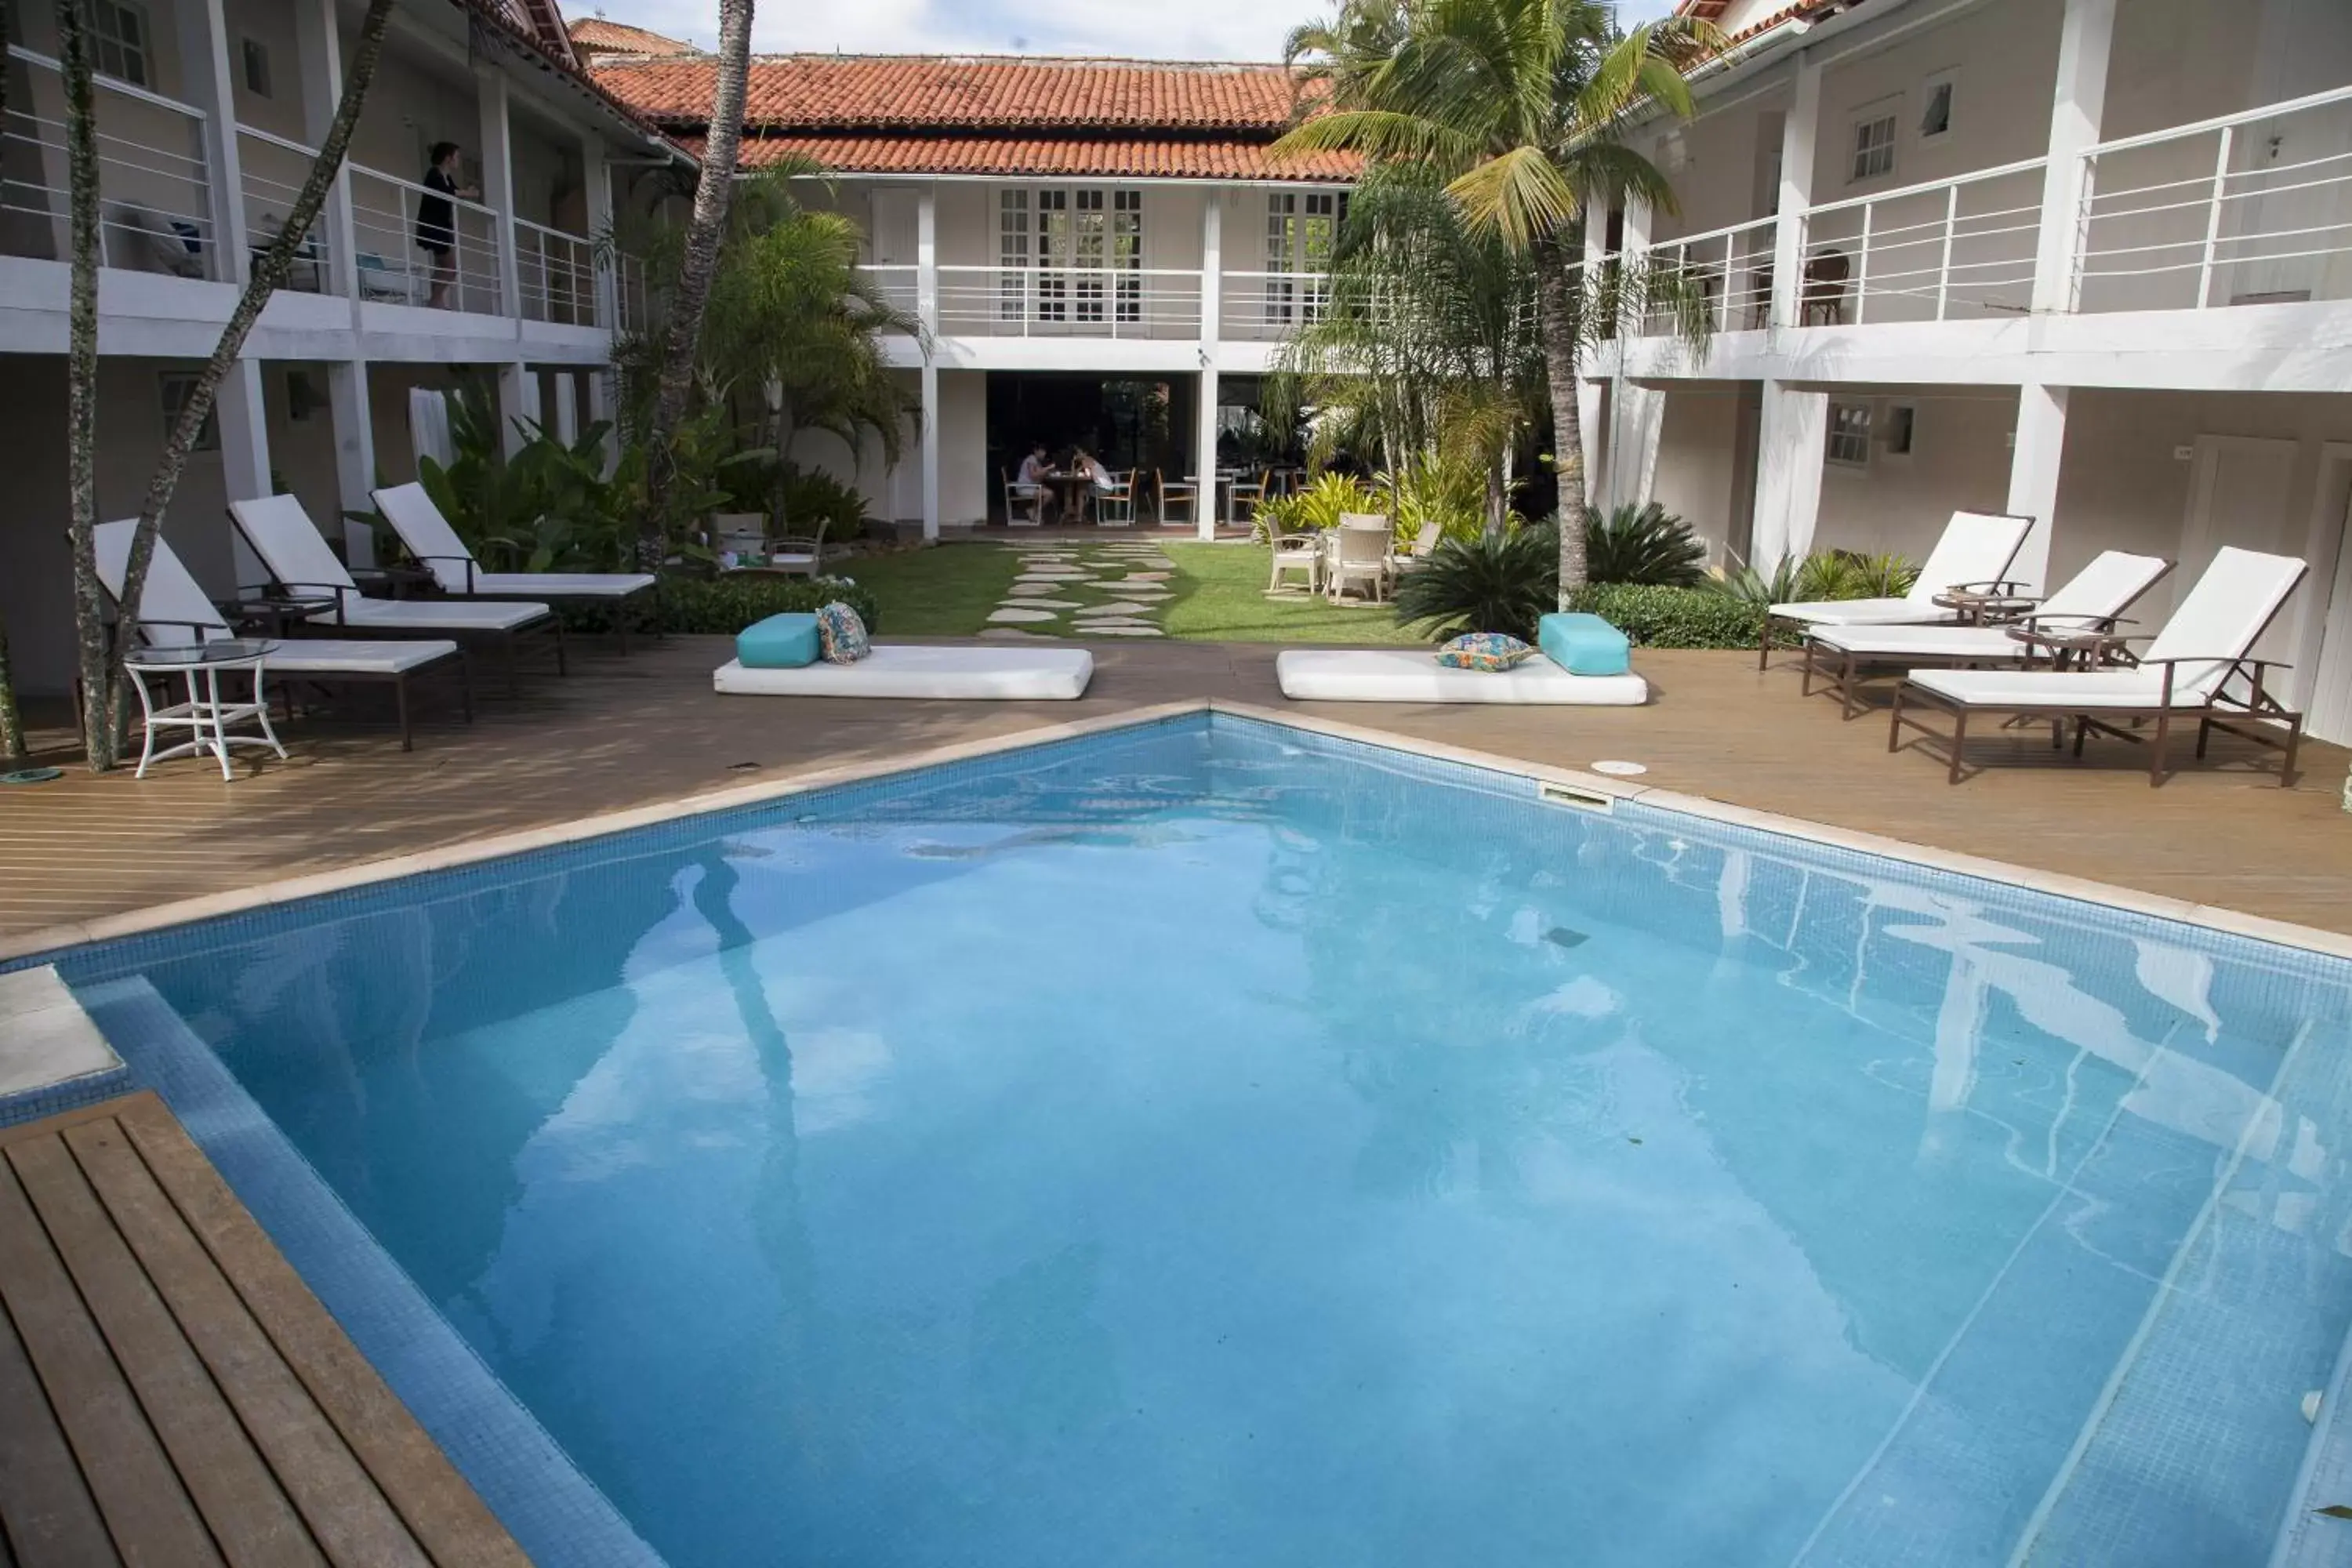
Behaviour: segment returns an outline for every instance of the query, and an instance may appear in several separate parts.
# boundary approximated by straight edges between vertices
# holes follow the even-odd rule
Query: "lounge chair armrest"
[[[2292,664],[2286,661],[2259,658],[2249,656],[2231,657],[2216,654],[2179,656],[2161,659],[2144,658],[2139,661],[2142,668],[2159,668],[2177,665],[2224,663],[2238,667],[2281,669],[2293,668]]]
[[[1990,580],[1982,582],[1970,582],[1948,584],[1940,591],[1949,593],[1962,593],[1979,596],[1994,596],[2039,599],[2039,595],[2021,592],[2026,585],[2020,580]]]

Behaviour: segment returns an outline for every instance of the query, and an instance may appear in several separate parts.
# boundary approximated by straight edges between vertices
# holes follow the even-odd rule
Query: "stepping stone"
[[[1166,581],[1172,574],[1169,572],[1160,571],[1130,573],[1122,580],[1129,583],[1159,583]]]
[[[1149,613],[1151,607],[1144,604],[1118,600],[1114,600],[1091,606],[1080,611],[1081,616],[1105,616],[1128,617]]]
[[[1082,608],[1080,601],[1024,595],[1001,607],[1005,608],[1061,610]]]
[[[1085,626],[1079,629],[1087,636],[1159,637],[1166,635],[1156,627],[1138,624],[1134,625],[1108,625]]]
[[[992,612],[988,618],[991,623],[1023,623],[1053,621],[1057,618],[1055,612],[1006,605]]]

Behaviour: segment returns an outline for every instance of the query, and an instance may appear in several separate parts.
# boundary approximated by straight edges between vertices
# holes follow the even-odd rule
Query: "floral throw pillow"
[[[872,650],[868,635],[860,616],[851,605],[838,601],[823,605],[816,613],[822,657],[827,662],[848,664],[865,658]]]
[[[1474,633],[1461,636],[1444,645],[1434,658],[1443,666],[1490,672],[1507,671],[1533,655],[1537,650],[1526,642],[1508,635],[1494,633]]]

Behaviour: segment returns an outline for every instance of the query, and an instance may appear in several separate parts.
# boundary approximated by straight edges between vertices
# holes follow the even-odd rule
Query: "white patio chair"
[[[1226,488],[1225,520],[1228,525],[1254,518],[1256,507],[1268,496],[1269,473],[1261,469],[1255,480],[1248,479],[1246,473],[1236,474]],[[1250,510],[1247,517],[1236,516],[1245,503]]]
[[[2307,570],[2301,559],[2223,547],[2142,655],[2125,668],[2072,670],[1916,669],[1897,690],[1892,714],[1889,750],[1898,750],[1906,725],[1937,741],[1947,740],[1915,716],[1918,707],[1938,708],[1953,716],[1948,780],[1960,782],[1968,720],[1981,713],[2050,718],[2055,746],[2068,720],[2074,721],[2076,756],[2091,731],[2150,745],[2150,784],[2161,784],[2171,725],[2192,717],[2198,723],[2197,754],[2202,757],[2214,729],[2284,749],[2281,785],[2292,784],[2303,718],[2267,690],[2265,672],[2284,666],[2249,655]],[[2152,735],[2137,732],[2152,720]]]
[[[289,679],[317,685],[391,684],[404,752],[413,749],[408,697],[410,678],[417,675],[450,676],[458,679],[468,722],[472,716],[471,682],[467,660],[457,641],[420,639],[362,641],[305,637],[285,639],[264,660],[291,716],[292,700]],[[174,647],[230,637],[234,629],[164,539],[157,537],[137,610],[122,607],[122,621],[150,647]],[[94,531],[96,563],[100,584],[121,606],[136,519],[100,523]]]
[[[1188,479],[1171,483],[1162,470],[1154,469],[1158,491],[1158,521],[1163,526],[1182,525],[1196,526],[1200,516],[1201,498],[1198,482]],[[1171,519],[1171,509],[1176,507],[1187,508],[1190,515]]]
[[[1321,536],[1311,530],[1286,533],[1276,532],[1271,536],[1272,564],[1267,593],[1281,591],[1285,574],[1295,572],[1305,574],[1305,591],[1311,595],[1320,591],[1323,584],[1326,552]]]
[[[1342,514],[1340,524],[1330,535],[1331,554],[1326,569],[1326,593],[1334,604],[1343,601],[1350,583],[1367,584],[1366,601],[1377,601],[1386,597],[1391,536],[1387,519],[1365,514]]]
[[[1000,468],[1000,478],[1003,485],[1004,508],[1008,527],[1042,527],[1045,487],[1034,483],[1016,480],[1003,468]]]
[[[440,591],[449,598],[473,600],[531,600],[605,605],[613,611],[621,653],[627,652],[628,621],[626,605],[641,596],[657,595],[658,578],[646,573],[495,573],[483,570],[421,483],[373,489],[371,496],[409,554],[432,575]]]
[[[513,601],[392,600],[366,596],[293,495],[278,495],[229,503],[232,519],[270,575],[273,584],[293,597],[315,597],[328,605],[306,617],[308,625],[363,629],[386,636],[436,636],[498,643],[508,665],[510,689],[519,689],[519,637],[550,636],[558,674],[568,670],[561,621],[544,602]]]
[[[1819,626],[1931,624],[1958,620],[1958,611],[1936,604],[1936,598],[1957,589],[1992,594],[2014,588],[2005,578],[2032,523],[2032,518],[1955,510],[1941,538],[1924,563],[1910,592],[1903,596],[1833,601],[1789,602],[1770,605],[1764,618],[1758,668],[1767,665],[1776,625]]]
[[[1817,626],[1808,632],[1803,691],[1808,695],[1816,678],[1840,696],[1845,718],[1857,712],[1863,674],[1870,666],[2014,665],[2080,652],[2095,657],[2101,651],[2096,635],[2113,633],[2127,609],[2170,570],[2170,562],[2112,550],[2103,552],[2013,626]]]
[[[1096,526],[1122,528],[1131,526],[1134,521],[1134,470],[1125,470],[1112,474],[1109,485],[1096,479],[1089,487],[1089,497],[1095,511]]]

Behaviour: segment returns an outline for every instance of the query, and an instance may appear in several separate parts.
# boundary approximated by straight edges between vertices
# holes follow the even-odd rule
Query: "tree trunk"
[[[784,454],[788,450],[793,424],[792,401],[779,385],[772,389],[771,444],[775,455],[775,479],[772,489],[769,529],[771,538],[783,537],[788,524],[787,488],[789,474]]]
[[[126,622],[136,614],[162,521],[189,456],[213,410],[219,385],[240,358],[242,347],[272,294],[281,286],[321,210],[341,163],[377,64],[394,0],[370,0],[344,81],[341,97],[325,139],[279,231],[252,265],[250,277],[208,360],[179,411],[143,500],[125,569],[122,602]],[[92,755],[93,767],[113,766],[126,718],[123,663],[134,639],[118,636],[107,672],[105,756]]]
[[[1571,272],[1564,247],[1557,240],[1545,243],[1537,251],[1538,321],[1553,416],[1553,448],[1558,484],[1559,552],[1559,604],[1566,609],[1573,594],[1586,584],[1587,569],[1583,520],[1587,503],[1577,372],[1580,348],[1579,313],[1575,292],[1580,285]]]
[[[81,0],[58,0],[59,64],[65,100],[65,137],[69,175],[69,287],[68,443],[68,504],[82,728],[87,763],[95,772],[112,767],[118,750],[107,686],[110,669],[103,619],[104,600],[95,562],[97,343],[100,196],[93,100],[91,41]]]
[[[720,0],[720,29],[714,96],[707,130],[706,144],[677,284],[672,294],[654,407],[646,436],[648,466],[646,528],[656,532],[667,525],[668,493],[676,473],[671,437],[684,416],[692,387],[703,318],[723,238],[742,126],[753,0]]]

